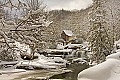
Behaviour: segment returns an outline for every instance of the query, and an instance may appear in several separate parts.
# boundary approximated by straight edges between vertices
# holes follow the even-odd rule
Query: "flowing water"
[[[77,80],[77,77],[78,73],[85,69],[89,67],[88,65],[84,64],[70,64],[72,65],[68,66],[68,69],[72,70],[74,72],[67,73],[56,75],[50,78],[52,79],[49,80]]]

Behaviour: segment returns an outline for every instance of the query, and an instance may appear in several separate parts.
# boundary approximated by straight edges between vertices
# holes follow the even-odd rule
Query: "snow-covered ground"
[[[30,61],[29,60],[25,60],[21,61],[16,65],[18,66],[22,66],[20,65],[28,66],[26,65],[39,68],[50,69],[55,69],[63,67],[65,67],[67,63],[67,61],[59,57],[60,58],[54,58],[46,57],[43,55],[39,55],[38,53],[38,58]],[[58,63],[57,64],[57,62],[58,62]]]
[[[114,53],[106,57],[106,61],[102,63],[92,67],[84,70],[78,74],[78,80],[119,80],[120,78],[120,52],[119,51],[116,53]]]

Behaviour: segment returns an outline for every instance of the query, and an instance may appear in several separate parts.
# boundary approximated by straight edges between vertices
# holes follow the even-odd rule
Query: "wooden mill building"
[[[70,43],[70,41],[74,39],[72,31],[68,30],[63,30],[61,34],[61,38],[66,42],[66,44]]]

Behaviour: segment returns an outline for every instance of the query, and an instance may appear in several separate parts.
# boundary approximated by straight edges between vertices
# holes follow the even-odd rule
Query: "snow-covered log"
[[[54,53],[52,54],[57,53],[67,53],[72,52],[72,49],[65,49],[61,50],[55,49],[46,49],[46,52],[49,53]]]
[[[120,52],[116,53],[115,53],[108,56],[107,56],[106,60],[107,59],[106,61],[102,63],[92,67],[85,70],[84,70],[78,74],[78,80],[119,80],[120,78]]]
[[[79,48],[84,46],[81,44],[69,44],[65,46],[66,49],[66,47],[70,49],[74,49]]]

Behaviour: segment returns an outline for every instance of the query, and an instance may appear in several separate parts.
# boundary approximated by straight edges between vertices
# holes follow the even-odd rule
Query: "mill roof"
[[[64,33],[68,36],[73,36],[73,35],[72,31],[68,30],[63,30]]]

